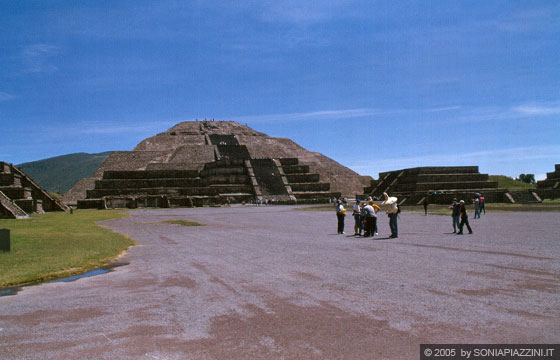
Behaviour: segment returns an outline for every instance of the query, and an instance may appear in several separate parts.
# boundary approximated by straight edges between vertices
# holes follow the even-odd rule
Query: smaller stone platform
[[[555,171],[547,173],[547,178],[544,180],[537,181],[537,187],[536,192],[540,198],[545,199],[553,199],[560,198],[560,164],[555,164]]]
[[[542,189],[560,189],[560,164],[555,164],[555,171],[547,173],[547,178],[544,180],[537,181],[537,188]]]
[[[31,213],[42,213],[46,211],[64,211],[68,208],[59,201],[53,198],[29,177],[19,169],[11,164],[4,162],[0,162],[0,217],[9,218],[25,218]]]
[[[482,193],[487,202],[510,202],[506,195],[507,189],[498,189],[498,182],[489,180],[488,174],[481,174],[477,166],[459,166],[455,167],[418,167],[380,173],[379,180],[373,180],[369,187],[364,188],[364,194],[379,197],[385,192],[398,197],[401,204],[413,205],[422,203],[428,197],[428,202],[445,204],[451,202],[453,198],[463,199],[467,202],[473,199],[475,193]]]

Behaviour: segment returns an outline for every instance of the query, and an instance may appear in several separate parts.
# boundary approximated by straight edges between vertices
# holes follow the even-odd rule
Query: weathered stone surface
[[[560,164],[555,164],[555,170],[556,171],[547,173],[547,177],[545,180],[537,181],[537,187],[540,189],[559,189],[560,191]]]
[[[115,196],[132,196],[138,201],[137,195],[151,196],[158,194],[189,196],[193,194],[221,199],[220,194],[236,199],[257,198],[268,196],[294,201],[300,199],[307,202],[316,198],[325,199],[342,194],[349,196],[361,191],[371,178],[362,176],[319,153],[310,152],[287,138],[273,138],[235,122],[223,121],[182,122],[165,132],[143,140],[130,152],[114,152],[93,175],[92,179],[80,182],[65,196],[65,200],[75,201],[96,196],[108,197]],[[170,176],[153,171],[175,171],[192,170],[197,176],[187,177]],[[217,185],[224,191],[230,186],[245,190],[234,197],[230,193],[208,188]],[[176,197],[170,197],[170,206],[187,202]],[[292,194],[291,183],[297,190]],[[278,164],[270,159],[281,159]]]
[[[507,202],[506,189],[499,189],[496,181],[490,181],[487,174],[480,174],[477,166],[460,166],[456,167],[419,167],[380,173],[379,180],[373,181],[364,191],[367,195],[380,196],[385,191],[399,198],[399,203],[414,204],[422,202],[429,193],[437,192],[437,195],[429,196],[429,202],[444,203],[450,203],[454,197],[465,199],[467,202],[474,197],[474,193],[482,193],[485,197],[487,202]]]
[[[0,161],[0,217],[15,218],[26,217],[28,213],[41,213],[45,211],[62,211],[66,210],[66,206],[59,201],[53,198],[29,177],[19,169],[11,164]]]

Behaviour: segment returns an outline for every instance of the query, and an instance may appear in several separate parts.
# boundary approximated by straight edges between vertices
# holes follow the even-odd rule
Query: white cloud
[[[310,1],[291,0],[277,1],[270,1],[259,1],[261,12],[260,16],[263,21],[272,22],[286,22],[296,24],[304,25],[328,21],[335,17],[339,17],[353,13],[352,11],[355,7],[355,1],[351,0],[332,0],[320,2]]]
[[[513,107],[513,111],[523,115],[534,116],[543,116],[560,114],[560,106],[551,106],[529,105],[523,105],[521,106]]]
[[[50,63],[51,59],[60,52],[60,48],[56,46],[47,44],[35,44],[24,47],[21,56],[25,72],[32,73],[50,73],[58,71],[58,67]]]
[[[545,180],[547,178],[547,174],[545,173],[541,173],[539,174],[535,174],[535,179],[536,181]]]
[[[5,92],[0,92],[0,102],[8,101],[16,98],[16,96]]]
[[[170,126],[174,124],[170,122],[161,122],[146,124],[127,124],[123,125],[119,124],[93,122],[91,123],[85,123],[78,127],[72,127],[68,128],[67,132],[73,135],[105,135],[116,134],[139,133],[144,133],[152,135],[156,134],[158,132],[165,131]]]
[[[461,109],[461,106],[448,106],[450,107],[433,108],[423,110],[426,112],[437,112],[450,111],[457,110]]]
[[[533,8],[529,10],[523,10],[501,18],[490,23],[492,25],[497,29],[508,32],[525,32],[549,30],[558,32],[558,27],[560,23],[558,15],[560,14],[560,8],[555,3],[554,5],[540,8]]]
[[[233,117],[226,118],[225,120],[244,122],[260,122],[283,121],[299,121],[312,120],[314,121],[321,120],[342,119],[364,117],[371,116],[380,115],[386,112],[375,109],[361,108],[357,109],[325,110],[297,113],[275,114],[257,115]]]
[[[320,110],[307,112],[255,115],[226,117],[222,120],[228,120],[242,122],[301,121],[315,121],[370,117],[384,117],[407,114],[409,117],[415,114],[428,113],[443,113],[447,112],[452,116],[455,123],[464,123],[507,120],[516,119],[527,117],[534,117],[560,114],[560,106],[554,105],[545,106],[541,105],[521,105],[510,107],[484,107],[466,108],[462,106],[454,105],[434,108],[416,109],[405,108],[397,109],[361,108],[350,109]],[[445,115],[441,115],[436,119],[431,121],[435,123],[448,123],[449,118],[441,118]]]

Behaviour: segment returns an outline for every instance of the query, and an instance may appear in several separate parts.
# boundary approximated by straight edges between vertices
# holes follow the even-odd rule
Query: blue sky
[[[21,163],[76,152],[92,153],[113,150],[130,150],[142,139],[163,131],[181,121],[208,118],[239,121],[271,136],[288,137],[310,150],[321,152],[360,173],[378,178],[378,172],[418,166],[480,165],[480,172],[513,176],[532,172],[540,179],[560,161],[560,2],[550,1],[378,1],[372,0],[288,1],[250,0],[228,1],[127,0],[123,1],[0,0],[0,118],[3,136],[0,148],[0,160]]]

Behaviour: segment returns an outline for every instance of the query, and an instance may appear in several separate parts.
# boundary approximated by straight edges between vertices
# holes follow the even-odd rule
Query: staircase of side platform
[[[16,167],[8,163],[0,162],[0,190],[4,199],[3,204],[2,215],[11,218],[18,218],[27,216],[30,213],[42,213],[45,211],[56,211],[68,209],[61,202],[53,198],[24,173]]]
[[[44,190],[30,178],[24,173],[16,167],[10,164],[10,170],[13,175],[21,177],[21,186],[31,189],[31,197],[36,200],[35,204],[41,204],[40,209],[32,210],[36,212],[49,211],[64,211],[68,210],[68,207],[60,201],[53,198]]]
[[[28,214],[0,190],[0,217],[15,219],[28,218]]]
[[[509,191],[508,193],[514,201],[516,203],[540,203],[543,201],[542,200],[536,192],[532,190],[521,190],[517,191]]]
[[[380,173],[380,180],[375,187],[370,193],[368,194],[372,196],[381,197],[384,192],[390,192],[393,190],[392,187],[400,176],[402,176],[402,171],[391,171],[393,172]]]

